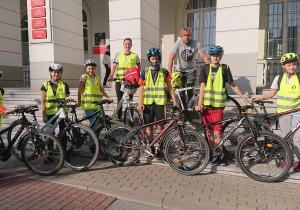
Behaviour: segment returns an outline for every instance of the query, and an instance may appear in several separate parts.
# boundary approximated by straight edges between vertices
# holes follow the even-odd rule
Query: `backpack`
[[[277,85],[278,83],[278,91],[280,89],[280,85],[283,78],[283,75],[285,74],[280,74],[278,78]],[[300,83],[300,74],[296,73],[299,83]]]
[[[128,81],[128,83],[133,83],[137,84],[139,81],[140,77],[140,73],[138,69],[136,68],[138,67],[134,67],[129,69],[125,72],[125,82]]]

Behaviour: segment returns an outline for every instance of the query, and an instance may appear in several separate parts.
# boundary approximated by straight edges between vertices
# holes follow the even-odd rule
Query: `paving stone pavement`
[[[83,189],[89,192],[96,192],[120,199],[168,209],[271,209],[300,209],[300,175],[296,173],[290,172],[289,176],[281,182],[273,183],[266,183],[258,182],[247,177],[239,171],[233,163],[227,167],[220,167],[210,166],[204,171],[198,175],[190,176],[180,175],[165,164],[155,162],[151,165],[147,165],[143,163],[125,167],[116,167],[110,162],[99,160],[90,170],[82,172],[77,172],[64,167],[55,176],[44,177],[33,174],[20,162],[13,158],[8,161],[0,163],[0,173],[6,173],[24,177],[36,179]]]

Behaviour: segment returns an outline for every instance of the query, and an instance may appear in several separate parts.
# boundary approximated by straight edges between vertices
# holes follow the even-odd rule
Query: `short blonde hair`
[[[182,29],[180,33],[180,37],[182,37],[182,35],[188,33],[192,36],[192,32],[190,28],[186,27]]]

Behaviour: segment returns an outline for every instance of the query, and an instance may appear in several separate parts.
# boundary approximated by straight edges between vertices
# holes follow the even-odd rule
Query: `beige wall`
[[[3,76],[0,85],[3,87],[10,87],[23,86],[22,60],[21,38],[20,23],[20,0],[9,0],[11,1],[4,0],[0,0],[0,35],[0,68],[3,72]]]

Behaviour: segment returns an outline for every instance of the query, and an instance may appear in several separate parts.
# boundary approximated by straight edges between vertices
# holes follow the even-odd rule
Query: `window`
[[[87,60],[88,58],[88,33],[87,18],[86,12],[83,10],[82,9],[82,13],[83,29],[83,37],[84,53],[84,60]]]
[[[188,0],[186,3],[186,11],[185,9],[186,17],[186,23],[187,27],[191,28],[193,35],[193,39],[198,40],[204,47],[205,52],[208,53],[209,47],[215,44],[216,19],[216,0]],[[196,59],[200,59],[198,53]]]
[[[298,34],[299,17],[300,2],[293,0],[278,1],[274,0],[268,0],[267,11],[267,17],[266,50],[266,58],[273,58],[278,59],[285,53],[290,52],[299,53],[299,49],[298,45],[300,44],[297,34]]]
[[[29,52],[28,35],[28,24],[27,15],[26,15],[22,18],[21,23],[21,33],[22,51],[22,65],[25,66],[29,66]]]

